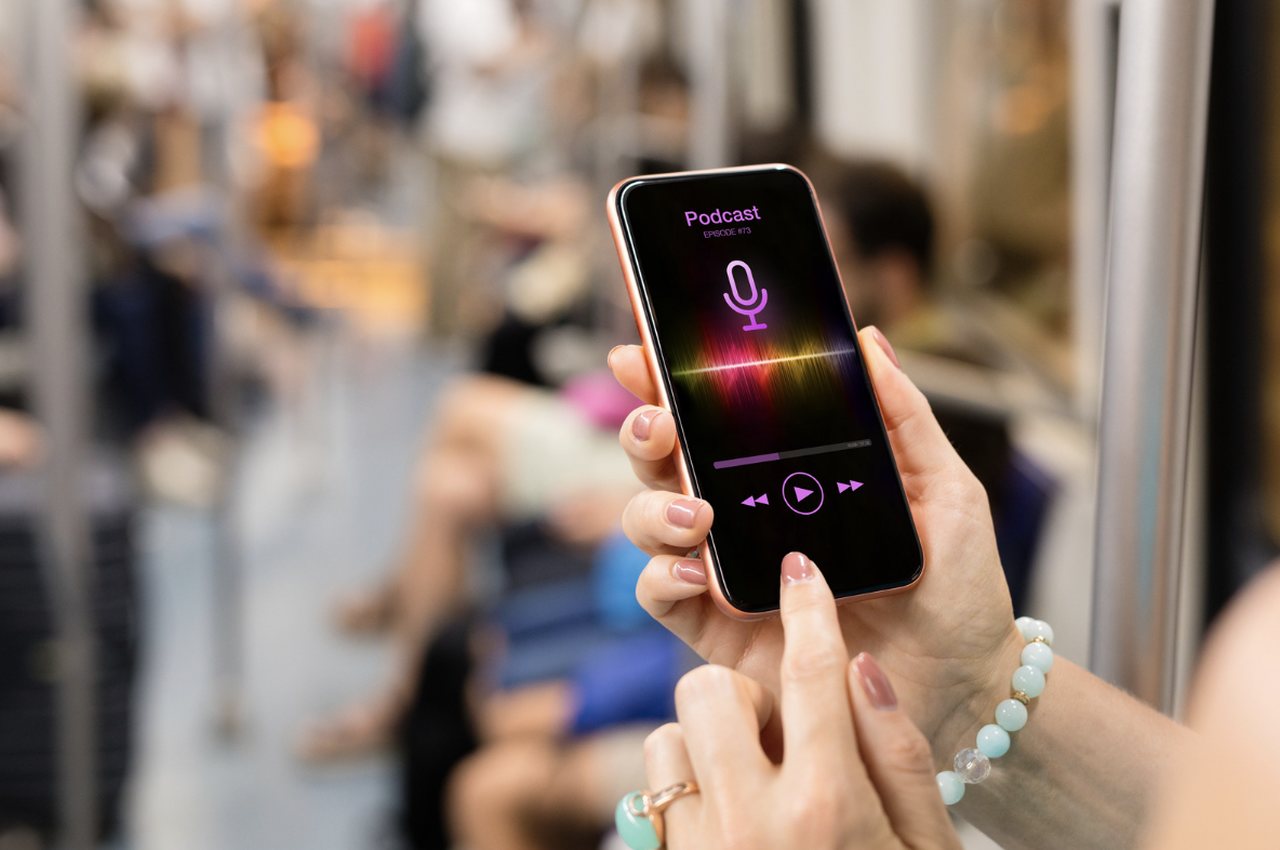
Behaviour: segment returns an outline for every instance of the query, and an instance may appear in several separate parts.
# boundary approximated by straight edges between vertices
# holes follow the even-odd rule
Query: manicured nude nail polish
[[[876,326],[870,326],[868,329],[875,341],[895,366],[901,369],[901,364],[891,344],[882,332]]]
[[[700,501],[689,499],[677,499],[669,504],[666,511],[666,517],[669,523],[677,527],[689,529],[694,527],[698,513],[704,504]]]
[[[653,422],[663,412],[658,409],[651,408],[640,413],[633,419],[632,428],[633,434],[636,439],[640,441],[648,440],[651,434]]]
[[[700,559],[682,559],[674,562],[671,569],[674,577],[678,580],[689,584],[702,586],[707,584],[707,577],[704,564]]]
[[[864,691],[872,705],[879,710],[891,710],[896,709],[898,704],[895,692],[886,674],[870,654],[863,652],[855,658],[854,665]]]
[[[814,575],[813,563],[804,553],[792,552],[785,556],[782,562],[782,581],[787,584],[811,579]]]

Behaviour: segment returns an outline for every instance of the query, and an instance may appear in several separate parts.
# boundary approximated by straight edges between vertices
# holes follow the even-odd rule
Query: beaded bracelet
[[[1053,665],[1053,630],[1046,622],[1025,616],[1017,619],[1015,624],[1027,642],[1021,653],[1021,665],[1011,676],[1011,696],[997,704],[995,711],[995,723],[984,725],[977,733],[976,746],[959,751],[954,758],[954,770],[943,770],[935,776],[944,803],[949,806],[958,803],[964,796],[966,784],[979,784],[990,775],[991,760],[1006,755],[1011,745],[1010,734],[1021,730],[1028,721],[1028,703],[1042,694],[1046,685],[1046,677]]]

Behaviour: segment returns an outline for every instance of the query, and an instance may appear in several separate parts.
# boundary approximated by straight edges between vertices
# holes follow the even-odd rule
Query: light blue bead
[[[1021,653],[1021,660],[1022,664],[1036,667],[1046,674],[1050,673],[1054,660],[1054,653],[1048,645],[1043,643],[1034,642],[1026,644]]]
[[[1033,639],[1036,633],[1033,630],[1037,621],[1033,618],[1028,616],[1022,616],[1015,619],[1015,625],[1025,641],[1029,641]]]
[[[959,774],[954,771],[946,770],[936,773],[936,780],[940,795],[944,803],[949,806],[957,803],[963,798],[965,791],[965,784]]]
[[[1049,624],[1042,620],[1033,620],[1031,625],[1025,629],[1021,630],[1025,640],[1031,641],[1038,637],[1043,639],[1047,643],[1052,645],[1054,638],[1054,634],[1053,630]]]
[[[976,737],[977,749],[989,758],[999,758],[1008,752],[1011,744],[1011,739],[1009,733],[998,725],[992,724],[987,724],[980,729]]]
[[[1010,733],[1019,731],[1026,725],[1028,717],[1027,708],[1019,701],[1015,699],[1006,699],[999,703],[995,710],[995,721],[1001,728]]]
[[[1011,682],[1013,689],[1021,692],[1032,698],[1038,697],[1043,693],[1045,686],[1045,675],[1039,668],[1025,665],[1016,669],[1012,675]]]
[[[648,817],[635,813],[641,806],[641,792],[633,792],[620,799],[615,811],[615,823],[619,836],[627,846],[635,850],[659,850],[661,843],[658,839],[657,832]]]
[[[1051,646],[1054,642],[1054,631],[1050,625],[1051,624],[1039,619],[1038,624],[1040,632],[1040,636],[1044,637],[1045,641]]]

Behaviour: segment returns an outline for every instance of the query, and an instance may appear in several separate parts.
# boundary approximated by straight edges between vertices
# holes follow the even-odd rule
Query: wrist
[[[1010,674],[1021,665],[1021,652],[1026,643],[1011,619],[1006,631],[986,657],[976,661],[968,679],[955,687],[949,705],[930,736],[930,742],[936,757],[948,759],[959,749],[972,745],[973,736],[980,727],[992,721],[992,713],[996,705],[1010,695]]]

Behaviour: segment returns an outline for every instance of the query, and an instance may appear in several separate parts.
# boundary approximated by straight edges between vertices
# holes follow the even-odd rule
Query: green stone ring
[[[660,850],[665,844],[665,834],[663,813],[676,799],[699,792],[695,781],[687,781],[674,784],[655,793],[639,791],[629,793],[620,800],[615,811],[615,824],[619,835],[630,850]]]

